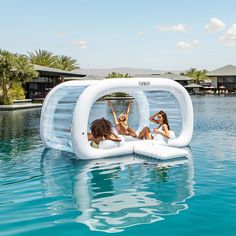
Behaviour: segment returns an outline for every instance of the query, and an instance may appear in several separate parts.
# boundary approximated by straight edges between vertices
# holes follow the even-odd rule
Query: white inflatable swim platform
[[[47,96],[44,101],[41,114],[40,127],[40,133],[42,141],[46,147],[74,153],[78,159],[93,159],[134,153],[164,160],[172,158],[187,156],[188,152],[181,148],[189,145],[192,137],[193,129],[193,109],[191,99],[188,93],[182,85],[172,80],[164,78],[125,78],[123,79],[108,79],[97,81],[70,81],[60,84],[52,89]],[[174,96],[178,104],[172,105],[176,112],[180,114],[181,122],[180,134],[176,137],[166,140],[143,140],[127,139],[120,143],[116,143],[109,141],[100,144],[100,148],[96,149],[90,146],[87,137],[89,126],[88,122],[90,112],[94,103],[103,96],[111,93],[120,92],[128,93],[133,96],[137,104],[139,123],[137,133],[144,127],[149,125],[150,108],[149,101],[145,93],[151,91],[166,91]],[[162,100],[162,108],[168,104],[169,99]],[[157,97],[153,97],[151,103],[159,102]]]

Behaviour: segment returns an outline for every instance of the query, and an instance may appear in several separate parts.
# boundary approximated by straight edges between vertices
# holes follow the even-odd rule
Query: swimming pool
[[[236,229],[236,129],[235,119],[236,115],[236,97],[220,97],[202,96],[200,97],[192,97],[195,119],[194,135],[191,142],[192,160],[174,165],[162,166],[158,163],[149,159],[129,156],[96,161],[76,161],[72,154],[55,150],[44,149],[39,136],[39,125],[40,109],[26,110],[7,112],[0,112],[0,214],[0,235],[101,235],[112,233],[119,235],[151,235],[155,234],[168,235],[236,235]],[[98,116],[99,110],[93,113]]]

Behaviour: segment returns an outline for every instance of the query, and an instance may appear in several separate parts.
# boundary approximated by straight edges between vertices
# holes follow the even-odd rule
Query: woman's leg
[[[136,134],[135,130],[129,127],[128,128],[127,130],[132,137],[137,138],[137,134]]]
[[[149,140],[153,139],[152,138],[152,135],[150,130],[149,127],[144,127],[142,131],[139,133],[138,138],[139,139],[144,139],[142,138]]]

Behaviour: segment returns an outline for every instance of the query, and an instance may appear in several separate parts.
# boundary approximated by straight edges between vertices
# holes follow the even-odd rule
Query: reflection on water
[[[62,155],[73,155],[61,152],[55,153],[55,150],[45,149],[42,157],[41,170],[44,176],[43,180],[44,196],[65,195],[73,194],[78,212],[75,221],[87,225],[91,230],[109,232],[118,232],[135,225],[145,224],[149,224],[159,220],[164,220],[167,215],[177,214],[181,211],[187,209],[187,204],[186,199],[193,195],[193,163],[191,157],[187,162],[186,159],[167,163],[167,164],[136,157],[130,155],[117,158],[89,161],[76,161],[69,156],[65,158],[61,158]],[[57,210],[65,207],[55,206],[50,208],[55,215]],[[59,169],[63,166],[67,171]],[[62,171],[60,175],[58,169]],[[66,204],[65,199],[63,204]]]
[[[107,232],[119,232],[130,226],[145,224],[149,224],[159,220],[164,220],[167,215],[179,214],[179,212],[188,208],[186,199],[193,196],[193,165],[192,158],[172,161],[168,162],[158,162],[155,160],[131,156],[127,156],[88,161],[77,161],[73,159],[73,155],[49,149],[45,149],[42,155],[41,170],[43,175],[42,182],[44,189],[44,196],[57,196],[61,195],[68,196],[73,194],[78,212],[74,220],[79,223],[86,224],[91,230]],[[57,214],[58,206],[51,207],[52,214]],[[66,171],[59,171],[61,165]],[[63,204],[69,204],[65,199]],[[60,205],[60,209],[65,208]],[[65,159],[65,155],[70,155],[66,158]]]
[[[3,139],[14,138],[18,138],[22,136],[32,135],[33,133],[38,136],[39,132],[39,121],[40,113],[41,109],[37,108],[36,109],[26,110],[1,111],[0,112],[0,138]]]
[[[158,167],[155,163],[150,165],[145,163],[143,159],[137,159],[129,156],[117,159],[86,163],[77,174],[74,189],[74,193],[78,207],[82,214],[76,218],[77,222],[87,224],[91,230],[111,232],[116,232],[123,231],[124,228],[139,224],[147,224],[164,219],[166,215],[171,215],[176,214],[180,211],[188,208],[185,200],[193,195],[193,171],[192,160],[190,160],[183,166],[166,166]]]
[[[23,154],[29,152],[42,145],[39,134],[39,127],[40,109],[36,109],[28,110],[4,111],[0,111],[0,155],[4,158],[0,159],[0,163],[4,160],[10,160]],[[20,161],[17,158],[16,161]]]
[[[118,232],[123,231],[128,227],[136,225],[148,224],[164,219],[169,215],[177,214],[188,207],[186,199],[193,195],[193,166],[192,159],[177,160],[173,163],[159,163],[153,160],[128,155],[122,157],[91,161],[77,161],[73,154],[50,149],[43,149],[39,134],[39,125],[40,109],[34,109],[0,113],[0,143],[0,162],[1,166],[0,201],[1,210],[0,219],[0,232],[6,232],[10,235],[21,234],[47,228],[50,225],[56,227],[59,223],[63,225],[70,222],[80,229],[84,225],[88,226],[90,230],[106,232]],[[137,120],[135,103],[130,118],[132,127],[136,125]],[[94,109],[101,112],[100,105],[104,107],[107,116],[111,116],[110,112],[104,104],[100,103]],[[117,104],[118,111],[124,109],[126,104]],[[14,212],[14,219],[10,213]]]

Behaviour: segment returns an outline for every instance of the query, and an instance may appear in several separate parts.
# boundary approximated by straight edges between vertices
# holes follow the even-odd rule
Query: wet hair
[[[97,119],[92,122],[90,127],[93,137],[96,138],[103,136],[107,136],[111,134],[112,130],[112,125],[110,121],[105,119],[106,118],[100,118],[102,119]]]
[[[165,112],[161,110],[161,111],[158,112],[157,115],[161,115],[163,118],[163,123],[164,125],[165,123],[170,131],[170,126],[169,125],[167,116]]]

